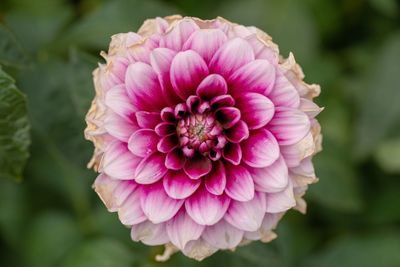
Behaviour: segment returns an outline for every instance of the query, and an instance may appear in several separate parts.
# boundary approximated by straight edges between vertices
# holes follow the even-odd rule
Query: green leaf
[[[95,239],[86,242],[83,244],[77,247],[70,253],[61,266],[66,267],[112,267],[116,266],[121,267],[130,267],[135,261],[135,256],[131,250],[127,248],[124,244],[112,239]]]
[[[397,139],[386,140],[381,143],[377,148],[376,152],[374,155],[376,160],[382,169],[390,173],[399,173],[400,171],[400,138],[395,138]]]
[[[361,104],[359,108],[360,115],[356,122],[356,155],[361,158],[369,155],[376,147],[379,142],[387,136],[390,131],[392,126],[398,121],[400,114],[400,104],[399,106],[400,92],[399,88],[400,80],[400,34],[396,34],[386,41],[383,46],[379,49],[375,59],[371,62],[368,70],[364,75],[363,82],[364,90],[359,92],[359,96]]]
[[[0,64],[11,66],[16,66],[20,67],[25,65],[27,62],[27,55],[20,45],[17,41],[15,37],[11,32],[11,31],[4,26],[0,24]]]
[[[81,235],[77,225],[73,218],[66,214],[55,212],[48,212],[37,217],[34,221],[27,225],[30,227],[26,239],[26,250],[25,250],[27,261],[29,262],[29,266],[36,267],[47,267],[58,266],[62,259],[68,251],[75,247],[80,241]]]
[[[0,68],[0,178],[7,178],[20,180],[22,177],[22,172],[29,154],[28,149],[30,143],[29,128],[30,130],[27,114],[26,97],[16,88],[14,80]]]
[[[400,232],[386,232],[382,233],[367,234],[360,236],[349,236],[338,239],[327,246],[322,252],[312,256],[312,258],[303,265],[305,267],[335,267],[339,266],[344,267],[374,267],[378,266],[393,267],[400,266],[400,254],[398,253],[400,250]]]

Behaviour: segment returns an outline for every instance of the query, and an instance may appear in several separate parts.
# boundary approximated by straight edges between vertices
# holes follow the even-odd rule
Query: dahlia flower
[[[166,261],[173,252],[180,251],[188,257],[201,260],[219,250],[232,249],[255,240],[268,242],[276,237],[274,230],[283,214],[293,208],[305,213],[306,203],[302,198],[309,184],[317,181],[310,158],[321,149],[320,125],[315,117],[322,110],[312,101],[320,92],[320,86],[305,84],[303,72],[291,53],[286,59],[280,56],[278,47],[267,34],[257,28],[238,25],[221,18],[206,21],[191,17],[172,16],[146,20],[137,33],[131,32],[113,35],[108,52],[102,54],[106,62],[94,70],[95,97],[86,118],[87,124],[85,135],[95,146],[94,156],[88,165],[100,173],[94,183],[94,188],[110,212],[117,212],[121,223],[131,228],[131,239],[150,245],[165,245],[166,249],[157,259]]]

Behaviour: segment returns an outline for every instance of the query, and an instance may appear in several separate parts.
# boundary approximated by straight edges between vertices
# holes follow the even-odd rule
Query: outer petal
[[[125,118],[131,118],[134,113],[136,110],[128,96],[124,85],[119,85],[112,88],[106,93],[105,100],[106,105],[112,110],[119,115]]]
[[[190,216],[186,213],[184,209],[181,209],[171,220],[167,222],[166,227],[167,232],[170,240],[175,246],[182,250],[183,250],[186,244],[191,240],[197,240],[202,234],[205,227],[204,225],[200,225],[193,221]]]
[[[138,126],[130,120],[122,117],[114,112],[109,110],[104,121],[104,127],[109,134],[124,142],[127,142],[132,133],[138,130]]]
[[[183,46],[183,50],[191,49],[195,51],[208,63],[212,57],[222,44],[226,42],[227,38],[223,31],[216,29],[202,29],[193,33]]]
[[[200,261],[210,256],[218,250],[214,247],[207,243],[204,239],[200,238],[196,240],[189,241],[182,251],[184,255],[190,258],[192,258],[198,261]]]
[[[207,190],[211,193],[216,195],[220,195],[224,192],[226,185],[226,174],[224,164],[220,161],[216,161],[213,165],[213,167],[211,171],[205,178],[205,186]]]
[[[194,180],[189,178],[184,172],[180,171],[169,171],[166,175],[163,180],[163,185],[166,192],[171,198],[178,199],[184,199],[190,196],[197,190],[201,183],[201,179]]]
[[[280,107],[277,107],[276,109],[274,118],[269,122],[268,129],[273,133],[280,145],[291,145],[298,142],[308,134],[310,130],[310,121],[306,114],[301,111],[296,109]]]
[[[125,225],[134,225],[142,222],[146,220],[146,217],[142,210],[140,203],[140,189],[136,188],[127,198],[121,206],[118,211],[118,216],[121,222]]]
[[[128,148],[131,152],[137,156],[142,157],[146,157],[156,151],[157,141],[158,143],[159,138],[155,132],[154,130],[146,129],[140,129],[132,134],[128,142]]]
[[[266,210],[266,206],[265,193],[257,192],[251,200],[244,202],[236,201],[232,201],[232,202],[224,218],[229,223],[235,227],[242,230],[247,231],[256,231],[261,226]]]
[[[219,222],[214,225],[206,227],[206,228],[202,236],[206,242],[217,248],[222,249],[233,249],[237,247],[242,240],[244,232],[235,227],[228,223],[224,220],[220,220]]]
[[[208,158],[201,155],[198,155],[189,160],[187,160],[184,166],[184,170],[187,175],[191,178],[194,179],[198,179],[203,176],[207,174],[211,171],[212,166],[211,162]]]
[[[136,108],[140,110],[151,111],[160,111],[165,105],[165,99],[159,96],[163,94],[162,93],[158,79],[157,75],[151,67],[147,64],[139,62],[136,62],[128,67],[125,79],[125,83],[129,97],[132,99],[133,104]]]
[[[276,193],[267,193],[266,196],[266,211],[270,213],[275,213],[282,212],[288,210],[293,207],[296,206],[296,201],[295,197],[293,193],[293,186],[291,181],[289,179],[288,187],[287,185],[286,189],[280,192]]]
[[[210,62],[209,66],[212,73],[218,73],[227,78],[235,71],[249,62],[254,60],[254,55],[252,47],[242,38],[234,38],[225,43],[214,55]]]
[[[150,246],[161,245],[169,242],[169,238],[166,231],[165,223],[163,223],[155,224],[149,221],[146,221],[139,224],[133,226],[131,230],[131,236],[132,240],[136,241],[140,241],[145,244]]]
[[[142,184],[150,184],[154,183],[160,179],[166,174],[167,170],[164,164],[165,160],[165,155],[158,153],[153,153],[147,157],[142,160],[137,167],[135,173],[135,182]]]
[[[140,202],[143,211],[151,222],[156,223],[167,221],[173,217],[178,211],[183,204],[183,200],[178,200],[170,198],[166,193],[161,182],[153,184],[142,187]]]
[[[112,143],[107,147],[103,157],[102,163],[103,172],[113,178],[125,180],[131,180],[135,178],[134,174],[137,167],[142,159],[134,155],[128,150],[126,144],[117,141]]]
[[[198,54],[192,50],[188,50],[183,52],[180,52],[176,55],[171,64],[170,77],[172,85],[177,95],[183,99],[187,99],[190,95],[194,95],[197,87],[200,83],[208,74],[208,69],[206,64],[199,54]]]
[[[257,59],[245,65],[238,69],[229,77],[228,81],[232,94],[239,94],[244,92],[253,92],[268,95],[271,91],[274,85],[275,81],[275,67],[267,60],[263,60]]]
[[[208,192],[204,187],[201,187],[189,198],[185,202],[185,207],[187,212],[193,220],[199,224],[204,225],[212,225],[218,222],[224,215],[229,206],[230,200],[226,195],[217,196]]]
[[[237,166],[229,164],[225,165],[227,180],[227,184],[225,190],[226,194],[233,199],[240,201],[247,201],[251,200],[254,196],[254,184],[251,175],[248,170],[244,167],[239,165]]]
[[[275,192],[279,192],[283,190],[287,187],[289,179],[288,168],[282,156],[280,156],[273,164],[267,167],[261,168],[253,168],[249,170],[252,175],[255,185],[257,191],[273,193]]]
[[[274,105],[267,97],[258,93],[244,93],[239,96],[236,100],[236,105],[241,111],[242,118],[247,124],[249,129],[258,129],[264,126],[271,120],[274,115],[275,110]]]
[[[259,168],[266,167],[272,164],[276,160],[278,159],[280,151],[279,146],[277,142],[272,133],[265,129],[260,129],[252,132],[249,138],[243,142],[242,141],[243,161],[251,167]]]
[[[278,72],[274,86],[274,87],[268,96],[273,102],[276,106],[283,106],[287,107],[298,108],[300,103],[300,97],[298,92],[296,89],[288,79],[280,72]]]
[[[225,79],[221,76],[217,74],[212,74],[205,77],[199,85],[196,91],[197,95],[203,99],[204,99],[208,100],[220,95],[225,95],[227,92],[227,85]]]
[[[313,136],[311,132],[298,142],[292,145],[283,146],[285,145],[280,146],[281,152],[286,162],[287,166],[291,168],[294,167],[298,166],[303,159],[310,156],[314,153],[316,148],[315,145]]]
[[[161,41],[160,43],[161,47],[166,47],[176,51],[181,51],[182,47],[186,40],[190,37],[193,32],[199,29],[197,25],[193,20],[189,19],[183,19],[177,23],[172,29],[172,30],[166,33],[164,37]]]

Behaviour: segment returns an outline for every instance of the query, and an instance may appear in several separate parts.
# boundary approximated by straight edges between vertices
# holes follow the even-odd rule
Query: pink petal
[[[164,223],[155,224],[149,221],[145,221],[141,223],[133,226],[131,230],[131,236],[132,240],[138,242],[140,241],[145,244],[151,246],[161,245],[165,244],[169,242],[169,238],[166,231],[166,224]]]
[[[201,235],[205,229],[205,225],[200,225],[193,221],[190,216],[186,213],[184,209],[181,209],[171,220],[166,223],[166,227],[167,233],[171,242],[178,248],[182,250],[190,240],[197,240]]]
[[[234,107],[223,107],[216,110],[215,115],[218,121],[222,124],[223,128],[228,129],[232,127],[239,121],[241,117],[241,113],[240,110]]]
[[[234,165],[239,165],[241,161],[242,157],[242,151],[240,145],[236,143],[229,143],[224,147],[223,154],[223,158]]]
[[[179,140],[176,134],[170,134],[172,135],[165,136],[160,139],[157,145],[158,152],[159,151],[163,153],[168,153],[174,149],[175,148],[176,148],[179,142]]]
[[[140,164],[141,158],[134,155],[127,149],[127,144],[116,141],[108,146],[105,151],[102,161],[102,166],[103,172],[113,178],[125,180],[131,180],[135,178],[135,175],[134,175],[136,167]]]
[[[122,224],[127,225],[134,225],[142,222],[146,220],[146,217],[142,210],[140,203],[140,189],[136,188],[127,198],[123,203],[118,210],[118,217]]]
[[[240,95],[240,97],[236,98],[236,105],[241,112],[242,118],[247,124],[249,129],[253,130],[254,129],[258,129],[266,125],[272,118],[274,114],[274,109],[275,111],[274,104],[268,98],[263,95],[256,93],[245,93]]]
[[[272,48],[265,45],[265,42],[261,41],[257,35],[258,34],[253,34],[245,38],[252,47],[255,55],[256,60],[257,59],[265,59],[267,60],[274,65],[277,65],[279,61],[279,56],[277,52],[272,49]]]
[[[235,71],[249,62],[254,60],[254,54],[252,48],[244,39],[240,38],[234,38],[225,43],[222,47],[219,48],[212,58],[209,65],[211,73],[216,73],[220,74],[224,77],[227,78]]]
[[[128,149],[135,155],[141,157],[146,157],[156,151],[157,143],[159,139],[157,135],[154,130],[146,129],[140,129],[132,134],[128,142]]]
[[[190,179],[184,172],[180,171],[169,171],[166,175],[163,180],[163,185],[166,192],[171,198],[178,199],[184,199],[192,195],[197,189],[201,183],[200,179],[196,180]]]
[[[220,95],[225,95],[227,92],[227,85],[225,79],[221,76],[217,74],[210,74],[200,83],[196,91],[197,95],[203,99],[208,100]]]
[[[276,213],[286,211],[295,206],[296,206],[296,201],[293,192],[293,186],[290,180],[287,186],[283,191],[275,193],[267,193],[266,196],[266,212],[272,213]]]
[[[198,179],[203,176],[207,174],[211,171],[212,166],[211,161],[207,158],[201,155],[197,155],[197,156],[187,160],[184,166],[184,170],[187,175],[192,179]]]
[[[278,72],[276,77],[276,81],[275,82],[274,87],[268,96],[276,106],[283,106],[287,107],[298,108],[300,103],[300,97],[298,92],[296,89],[288,79],[280,72]]]
[[[104,127],[109,134],[124,142],[127,142],[132,133],[138,130],[138,126],[130,120],[122,117],[119,115],[110,110],[108,110],[107,114],[104,121]]]
[[[267,60],[263,60],[257,59],[238,69],[229,77],[228,82],[231,92],[236,95],[239,95],[244,92],[253,92],[268,95],[271,91],[274,85],[275,81],[275,67]]]
[[[225,195],[218,196],[210,193],[203,187],[200,187],[196,192],[185,201],[185,207],[187,212],[192,219],[197,223],[201,225],[212,225],[218,222],[225,214],[230,202],[230,198]]]
[[[185,201],[181,200],[171,199],[166,193],[163,186],[162,182],[158,182],[153,184],[142,187],[140,202],[142,209],[144,213],[151,222],[155,223],[159,223],[167,221],[173,217],[178,211]]]
[[[167,122],[161,122],[163,123],[159,123],[155,128],[155,132],[160,136],[164,136],[169,135],[175,132],[176,132],[176,124]]]
[[[243,160],[246,164],[252,167],[259,168],[266,167],[272,164],[276,160],[278,159],[280,152],[278,143],[272,133],[265,129],[259,129],[251,132],[250,137],[246,140],[242,142]]]
[[[218,161],[213,164],[213,167],[211,171],[205,178],[205,186],[208,191],[209,192],[215,195],[219,195],[223,194],[224,191],[226,186],[226,177],[225,168],[223,163],[219,161]]]
[[[152,111],[160,111],[165,105],[165,101],[163,97],[159,97],[163,94],[162,93],[158,79],[156,74],[152,68],[147,64],[139,62],[130,65],[127,70],[125,81],[126,86],[128,95],[132,100],[133,105],[139,110]]]
[[[288,168],[282,156],[280,156],[273,164],[267,167],[261,168],[254,168],[250,169],[255,185],[255,189],[258,191],[272,193],[281,191],[285,189],[288,183],[289,178],[288,173]]]
[[[174,58],[171,65],[170,76],[171,82],[174,89],[177,95],[184,99],[185,99],[191,95],[194,95],[197,87],[200,83],[208,74],[208,69],[206,64],[199,54],[198,54],[192,50],[188,50],[183,52],[179,52]]]
[[[124,85],[119,85],[112,88],[106,93],[105,98],[105,102],[108,107],[116,113],[121,116],[125,118],[130,118],[132,115],[136,110],[128,96]]]
[[[248,170],[244,167],[240,165],[237,166],[229,164],[225,164],[227,182],[225,190],[226,194],[233,199],[239,201],[246,201],[251,200],[254,196],[254,184],[251,175]]]
[[[174,91],[170,79],[170,70],[171,64],[173,59],[176,54],[176,52],[167,48],[156,48],[151,52],[150,59],[151,65],[156,73],[160,83],[163,94],[169,104],[172,105],[179,103],[179,98]]]
[[[206,242],[215,247],[221,249],[233,249],[237,247],[243,238],[243,231],[233,226],[224,220],[220,220],[219,222],[211,226],[206,227],[202,235],[202,236]]]
[[[250,232],[245,232],[244,238],[248,239],[249,240],[259,240],[262,242],[269,242],[277,237],[277,236],[272,230],[276,229],[277,224],[283,215],[283,213],[266,213],[263,220],[261,227],[256,231]]]
[[[247,125],[244,121],[240,120],[231,128],[225,130],[225,134],[227,139],[231,142],[235,143],[239,143],[248,138],[249,136],[249,130]]]
[[[310,121],[308,117],[302,111],[295,109],[283,107],[277,107],[275,111],[275,115],[268,125],[268,129],[273,133],[277,140],[280,145],[291,145],[298,142],[308,134],[310,130]]]
[[[159,112],[151,112],[143,111],[139,111],[135,113],[136,117],[137,123],[141,128],[154,129],[155,126],[161,121],[160,114]]]
[[[195,51],[208,63],[212,57],[222,44],[226,42],[227,38],[223,31],[216,29],[200,29],[193,33],[183,46],[183,50],[187,50],[190,49]]]
[[[236,201],[232,201],[230,206],[224,218],[230,224],[239,229],[246,231],[255,231],[260,228],[265,214],[266,208],[266,204],[265,193],[257,192],[251,200],[244,202]]]
[[[165,166],[169,169],[174,170],[178,170],[182,169],[186,161],[186,159],[181,149],[178,148],[168,153],[165,160]]]
[[[162,47],[166,47],[176,51],[178,51],[182,50],[182,47],[186,40],[190,37],[192,33],[199,29],[197,25],[193,20],[189,19],[183,19],[176,25],[172,28],[172,30],[166,33],[160,43],[161,48]]]
[[[281,153],[283,156],[288,167],[291,168],[300,165],[301,161],[306,158],[310,156],[314,153],[315,149],[315,145],[313,136],[311,132],[309,132],[305,137],[298,142],[292,145],[284,145],[280,146]]]
[[[154,183],[160,179],[166,174],[167,170],[164,164],[165,159],[165,155],[158,153],[153,153],[147,157],[142,160],[137,167],[135,173],[135,181],[140,184],[150,184]]]

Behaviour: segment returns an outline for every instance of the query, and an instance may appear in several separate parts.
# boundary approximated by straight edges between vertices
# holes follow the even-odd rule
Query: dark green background
[[[113,1],[89,0],[0,0],[0,66],[16,80],[16,85],[27,97],[31,142],[29,149],[30,156],[22,173],[23,163],[27,156],[26,148],[29,143],[24,105],[25,100],[13,86],[11,78],[0,79],[0,100],[10,99],[1,95],[9,91],[19,104],[0,106],[0,168],[0,235],[0,265],[10,267],[47,267],[51,266],[72,267],[139,266],[143,267],[166,266],[200,266],[359,267],[400,267],[400,2],[393,0],[226,0],[221,1],[203,0],[117,0]],[[323,152],[314,159],[320,182],[312,186],[306,196],[309,206],[307,216],[291,210],[281,222],[277,230],[279,238],[268,245],[257,242],[233,252],[219,252],[200,263],[176,254],[168,263],[156,263],[152,258],[163,249],[159,247],[147,247],[130,241],[129,231],[120,224],[116,215],[108,212],[90,187],[96,174],[84,167],[91,156],[92,144],[83,139],[84,117],[94,93],[91,77],[91,72],[100,60],[99,51],[107,49],[110,36],[117,32],[135,31],[145,18],[176,13],[211,18],[220,15],[239,23],[256,26],[268,32],[280,46],[283,56],[292,50],[304,70],[308,82],[321,84],[322,94],[316,101],[326,109],[319,117],[324,135]],[[11,119],[7,123],[1,122],[11,114],[18,119],[18,124]],[[16,146],[10,146],[10,135]]]

